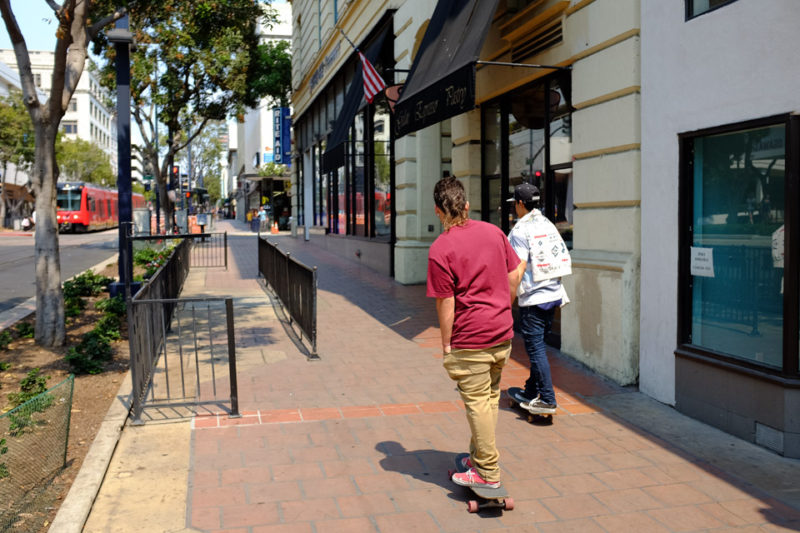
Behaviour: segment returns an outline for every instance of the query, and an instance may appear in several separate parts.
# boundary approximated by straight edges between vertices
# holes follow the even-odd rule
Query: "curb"
[[[133,388],[130,369],[121,384],[115,400],[110,407],[71,487],[47,532],[52,533],[80,533],[84,527],[101,486],[128,417],[131,403],[130,392]]]
[[[36,297],[34,296],[13,308],[0,313],[0,331],[7,329],[32,314],[36,311]],[[118,253],[115,253],[114,255],[103,261],[89,268],[94,271],[104,268],[109,261],[116,260]],[[68,279],[76,277],[79,273]]]

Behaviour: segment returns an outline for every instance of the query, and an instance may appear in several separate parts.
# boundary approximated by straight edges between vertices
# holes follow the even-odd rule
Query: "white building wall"
[[[14,89],[21,91],[21,84],[18,73],[5,63],[0,62],[0,97],[8,97]],[[0,182],[18,185],[25,185],[30,179],[27,171],[19,170],[15,164],[9,163],[3,174],[3,168],[0,168]],[[44,101],[46,97],[43,92],[39,94],[40,101]]]
[[[235,120],[230,123],[229,142],[229,150],[234,149],[237,153],[238,167],[231,170],[231,185],[235,190],[236,184],[236,177],[244,167],[244,175],[253,175],[258,173],[259,167],[263,165],[265,152],[274,158],[274,133],[272,117],[272,108],[278,104],[265,97],[257,108],[246,110],[242,121]],[[284,40],[290,40],[292,36],[292,7],[289,3],[272,5],[278,13],[279,22],[270,28],[261,26],[259,30],[261,34],[261,42]]]
[[[113,174],[117,174],[117,129],[114,109],[106,106],[106,102],[113,101],[112,95],[100,85],[99,80],[90,67],[91,59],[87,59],[86,64],[73,96],[74,108],[69,107],[61,121],[62,129],[74,125],[78,133],[66,134],[67,138],[80,138],[94,143],[109,156]],[[37,85],[45,94],[45,99],[49,98],[52,82],[52,74],[54,62],[54,53],[50,51],[41,51],[29,50],[32,70]],[[0,49],[0,59],[16,72],[17,68],[16,55],[12,49]]]
[[[686,22],[683,2],[642,1],[642,227],[640,390],[665,403],[675,403],[674,351],[677,335],[677,294],[679,133],[780,114],[800,111],[800,72],[795,67],[800,40],[795,23],[800,19],[800,3],[796,0],[739,0]]]

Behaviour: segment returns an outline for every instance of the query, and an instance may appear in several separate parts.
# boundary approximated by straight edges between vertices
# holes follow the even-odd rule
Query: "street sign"
[[[274,146],[273,151],[275,163],[283,164],[289,166],[291,165],[291,115],[289,107],[277,107],[273,109],[273,126]]]

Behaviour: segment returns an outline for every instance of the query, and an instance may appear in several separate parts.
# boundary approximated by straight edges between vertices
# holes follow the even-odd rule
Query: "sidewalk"
[[[751,531],[800,530],[800,461],[785,459],[685,417],[631,389],[616,387],[554,352],[551,361],[560,411],[552,426],[532,425],[502,400],[497,432],[505,485],[517,504],[514,511],[467,514],[465,504],[471,493],[446,479],[455,455],[468,447],[469,431],[455,387],[441,366],[436,313],[422,286],[404,286],[355,263],[334,256],[313,245],[283,234],[268,237],[307,265],[318,266],[318,361],[309,360],[290,338],[286,325],[257,280],[256,236],[239,223],[222,220],[214,230],[229,232],[229,270],[192,271],[183,294],[234,297],[240,408],[243,418],[231,419],[222,414],[125,426],[84,531],[224,531],[241,533],[359,531],[686,531],[740,529]],[[521,339],[516,337],[511,360],[503,374],[502,389],[523,384],[529,370]]]

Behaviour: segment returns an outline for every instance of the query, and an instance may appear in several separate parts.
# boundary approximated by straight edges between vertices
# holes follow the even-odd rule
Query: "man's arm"
[[[436,298],[436,308],[440,326],[443,353],[449,353],[451,349],[450,344],[453,326],[455,301],[453,296],[445,298]]]
[[[508,280],[510,292],[510,299],[512,305],[517,295],[517,290],[520,283],[524,274],[527,262],[522,259],[516,269],[508,273]]]

